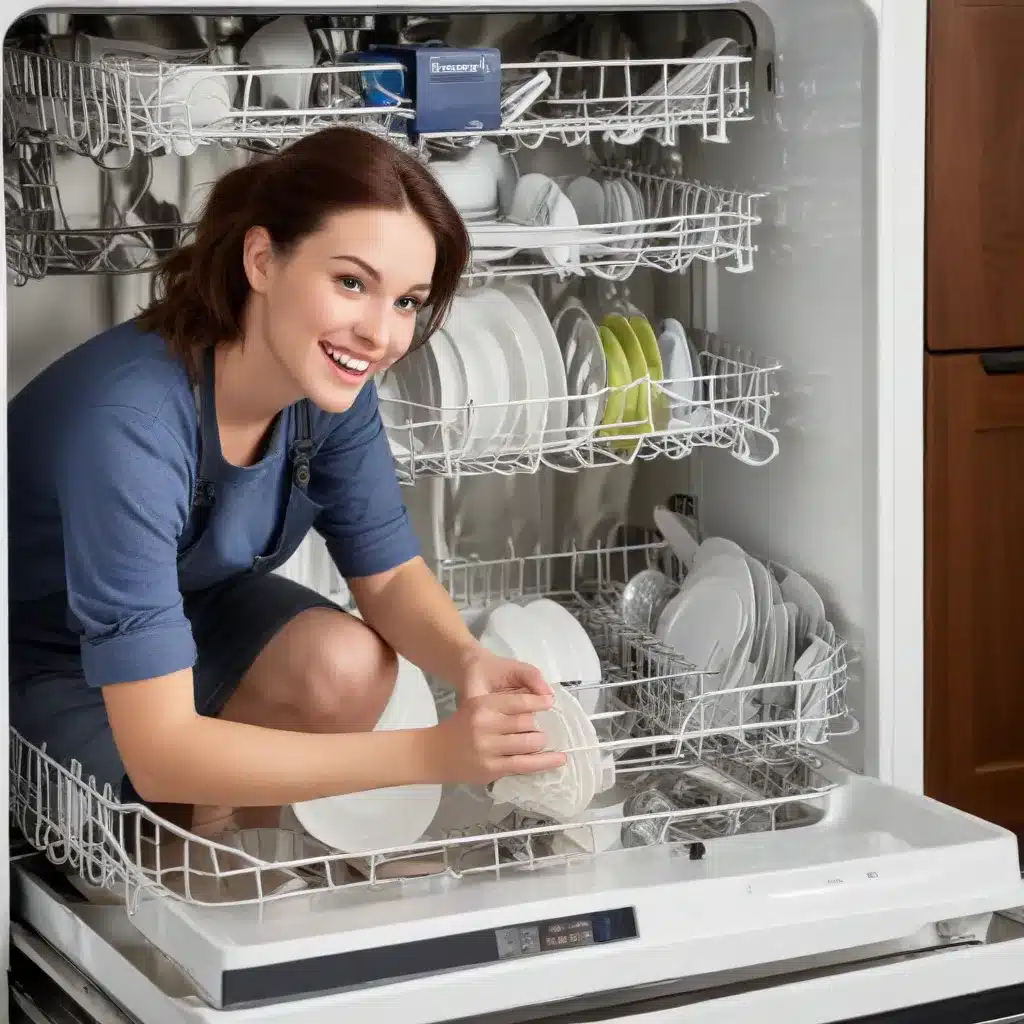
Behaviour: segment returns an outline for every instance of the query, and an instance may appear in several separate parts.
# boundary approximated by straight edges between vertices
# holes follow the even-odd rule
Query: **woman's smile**
[[[347,384],[360,385],[370,373],[372,365],[368,360],[358,358],[342,349],[332,345],[325,341],[320,341],[319,346],[327,358],[333,371]]]

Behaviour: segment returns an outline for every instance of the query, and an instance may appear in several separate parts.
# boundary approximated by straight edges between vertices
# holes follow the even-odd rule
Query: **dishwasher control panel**
[[[495,931],[498,959],[507,959],[577,948],[638,937],[635,910],[629,907],[500,928]]]

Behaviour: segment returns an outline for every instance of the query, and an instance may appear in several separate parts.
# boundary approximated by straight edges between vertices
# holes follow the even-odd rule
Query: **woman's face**
[[[253,294],[254,328],[301,393],[327,412],[342,412],[351,406],[364,382],[406,354],[412,341],[417,314],[429,294],[436,256],[435,242],[425,222],[412,210],[397,211],[359,208],[331,215],[317,232],[305,238],[287,255],[276,254],[264,229],[252,229],[246,239],[245,264]]]

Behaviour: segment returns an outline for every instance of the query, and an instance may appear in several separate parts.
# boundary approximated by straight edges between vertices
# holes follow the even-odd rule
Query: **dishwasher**
[[[386,0],[369,9],[348,3],[222,5],[200,11],[139,2],[24,10],[7,30],[3,55],[7,388],[10,396],[65,349],[130,316],[149,299],[154,265],[187,234],[209,180],[330,124],[360,124],[444,169],[488,154],[500,162],[490,206],[461,205],[475,247],[463,295],[494,288],[536,310],[561,362],[544,384],[491,374],[492,395],[455,401],[433,355],[433,404],[411,417],[413,371],[376,382],[411,517],[441,580],[474,627],[499,607],[545,601],[575,622],[559,650],[566,680],[589,710],[610,792],[606,814],[561,821],[497,806],[484,791],[450,786],[428,830],[411,846],[338,852],[283,818],[282,827],[202,840],[111,794],[10,731],[10,890],[1,889],[12,1020],[163,1024],[314,1024],[341,1019],[518,1024],[907,1021],[1024,1021],[1024,894],[1013,833],[922,796],[921,261],[896,255],[922,248],[926,0],[763,0],[740,2],[437,5]],[[707,659],[672,641],[663,603],[701,581],[698,551],[730,555],[754,590],[729,658],[711,641]],[[646,363],[613,380],[613,356],[581,359],[603,315],[661,325]],[[494,116],[428,130],[426,82],[459,80],[468,96],[481,72],[499,89]],[[348,591],[313,534],[280,571],[351,607]],[[525,179],[544,180],[558,203],[516,205]],[[533,421],[511,442],[497,425]],[[402,62],[409,52],[428,56],[429,73]],[[435,689],[439,715],[451,710],[451,697]]]

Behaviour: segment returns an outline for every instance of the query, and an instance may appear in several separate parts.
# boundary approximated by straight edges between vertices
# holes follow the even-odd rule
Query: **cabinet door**
[[[930,350],[974,350],[1024,346],[1024,164],[1024,0],[930,0],[929,17],[927,186],[926,343]]]
[[[1024,833],[1024,352],[926,356],[925,571],[925,786],[929,796]],[[1003,358],[1021,372],[987,373],[982,362]]]

